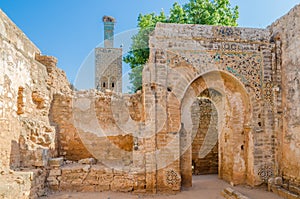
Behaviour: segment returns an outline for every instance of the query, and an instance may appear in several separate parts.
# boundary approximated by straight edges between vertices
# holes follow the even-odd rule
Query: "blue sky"
[[[108,1],[100,0],[22,0],[0,0],[0,7],[25,33],[41,50],[43,54],[50,55],[57,57],[59,61],[58,66],[66,71],[69,81],[74,82],[79,69],[89,53],[98,45],[103,41],[103,25],[101,21],[103,15],[109,15],[113,16],[118,20],[115,29],[115,33],[119,35],[117,40],[128,39],[135,31],[137,24],[137,17],[139,13],[160,12],[162,8],[166,13],[175,1],[165,0],[112,0]],[[231,5],[239,5],[240,17],[238,21],[240,27],[251,27],[264,28],[289,11],[294,6],[300,3],[298,0],[231,0]],[[181,5],[189,0],[178,0]],[[125,67],[122,71],[126,72],[129,68]]]

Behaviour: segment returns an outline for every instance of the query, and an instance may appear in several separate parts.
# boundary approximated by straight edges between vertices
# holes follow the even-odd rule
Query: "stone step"
[[[222,189],[221,195],[225,197],[227,199],[250,199],[250,198],[235,190],[229,187],[227,188],[223,190]]]

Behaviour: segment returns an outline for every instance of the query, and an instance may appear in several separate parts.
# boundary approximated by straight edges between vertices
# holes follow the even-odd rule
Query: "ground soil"
[[[235,190],[252,199],[282,199],[282,198],[270,192],[267,192],[266,187],[253,188],[246,186],[235,186],[233,187],[229,184],[219,179],[217,175],[201,175],[199,176],[193,176],[193,187],[186,189],[184,189],[179,193],[175,195],[140,195],[129,193],[104,192],[90,193],[69,193],[63,192],[52,194],[46,197],[43,197],[43,199],[49,198],[50,199],[69,199],[67,198],[76,199],[130,199],[224,199],[220,193],[224,188],[231,187]]]

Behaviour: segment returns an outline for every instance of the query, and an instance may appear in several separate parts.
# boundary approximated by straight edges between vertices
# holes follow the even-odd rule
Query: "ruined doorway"
[[[192,138],[192,175],[214,174],[218,174],[218,126],[217,128],[218,122],[218,115],[217,110],[210,98],[199,96],[195,101],[192,106],[192,111],[191,109],[193,124],[199,127],[196,131],[193,131]]]
[[[192,186],[192,174],[201,174],[216,173],[222,179],[233,184],[244,184],[247,177],[248,164],[251,157],[248,157],[249,147],[248,131],[244,129],[248,126],[251,115],[250,99],[245,89],[240,81],[230,74],[218,71],[219,72],[211,72],[199,77],[193,81],[187,89],[181,104],[181,117],[182,127],[180,133],[180,142],[181,158],[180,162],[182,182],[182,187],[188,187]]]

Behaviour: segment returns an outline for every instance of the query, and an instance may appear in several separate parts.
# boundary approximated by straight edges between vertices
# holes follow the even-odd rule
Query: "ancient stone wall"
[[[64,73],[60,70],[56,68],[56,62],[51,66],[47,67],[35,60],[38,55],[41,59],[40,51],[8,17],[0,10],[0,45],[1,49],[0,72],[0,151],[0,168],[1,172],[0,185],[0,196],[6,198],[28,198],[29,196],[33,198],[44,193],[45,184],[45,180],[47,173],[44,168],[47,164],[49,157],[56,155],[55,148],[55,128],[50,124],[48,116],[52,98],[52,94],[56,92],[69,92],[69,84]],[[49,59],[45,56],[44,59]]]
[[[57,130],[58,150],[58,156],[63,157],[66,163],[51,169],[48,179],[51,190],[72,191],[109,191],[107,190],[129,192],[127,191],[142,192],[146,192],[146,178],[144,156],[145,150],[142,138],[138,138],[138,130],[141,126],[143,119],[142,92],[132,95],[122,95],[108,90],[104,93],[94,90],[88,91],[77,91],[70,94],[55,94],[50,113],[50,117]],[[93,158],[96,161],[90,164],[82,159]]]
[[[277,68],[278,74],[277,78],[282,82],[276,88],[280,97],[276,104],[277,106],[277,113],[279,118],[276,122],[277,136],[276,134],[277,146],[276,150],[277,166],[277,175],[282,176],[284,180],[288,181],[292,184],[300,185],[300,122],[300,106],[299,108],[300,100],[300,53],[299,49],[300,45],[300,4],[294,8],[286,15],[276,21],[269,27],[268,27],[272,34],[273,39],[276,44]]]
[[[134,142],[134,129],[131,131],[124,126],[128,120],[137,121],[141,120],[142,107],[141,94],[136,94],[135,96],[127,95],[121,95],[110,92],[104,93],[96,91],[77,91],[70,95],[58,94],[54,95],[53,104],[51,110],[51,119],[58,129],[58,151],[59,155],[65,157],[65,159],[75,161],[86,158],[93,157],[104,164],[110,161],[120,161],[127,165],[132,164],[132,154]],[[127,128],[132,128],[129,123]]]
[[[220,135],[219,146],[220,153],[219,160],[220,165],[219,176],[235,184],[246,183],[253,185],[260,184],[273,174],[275,162],[274,152],[273,99],[274,94],[273,85],[273,70],[275,58],[274,53],[275,44],[270,41],[270,31],[263,29],[237,28],[213,26],[171,24],[157,24],[155,32],[150,39],[150,60],[143,72],[143,81],[145,97],[145,112],[147,112],[147,103],[151,104],[155,101],[160,109],[156,109],[153,115],[158,115],[159,120],[165,121],[164,126],[160,127],[156,123],[157,135],[169,136],[168,140],[158,140],[156,144],[171,147],[163,151],[162,157],[172,157],[165,161],[175,161],[180,156],[177,149],[169,146],[181,145],[181,160],[172,169],[180,173],[184,184],[191,185],[191,166],[192,162],[191,143],[192,125],[190,107],[192,102],[206,89],[213,88],[222,94],[221,107],[217,107],[219,114],[219,131]],[[166,187],[163,181],[158,182],[158,187]],[[158,158],[163,161],[163,158]]]
[[[169,24],[158,24],[150,39],[150,59],[143,72],[143,91],[132,95],[124,95],[108,90],[103,93],[95,90],[85,91],[71,91],[64,72],[56,67],[57,61],[54,57],[42,55],[38,48],[0,10],[0,75],[0,196],[4,198],[34,198],[44,194],[46,186],[53,190],[74,191],[131,191],[151,193],[177,193],[182,186],[192,186],[192,163],[199,161],[208,165],[198,168],[199,172],[215,170],[217,165],[219,177],[233,184],[248,184],[254,186],[270,180],[271,189],[277,191],[285,188],[296,193],[299,189],[300,179],[299,112],[300,94],[299,65],[300,5],[267,29],[259,29],[213,26]],[[283,177],[280,183],[271,181],[274,175]],[[206,103],[199,105],[199,100]]]
[[[63,162],[63,158],[59,158],[50,160],[50,171],[47,180],[49,187],[52,191],[68,191],[97,192],[108,191],[131,192],[140,193],[145,192],[145,173],[133,172],[131,167],[127,166],[122,168],[121,170],[106,166],[98,162],[94,158],[83,159],[77,162],[67,161]]]
[[[218,114],[216,109],[214,105],[211,100],[201,97],[203,98],[196,99],[193,104],[191,108],[191,115],[193,123],[197,129],[193,135],[192,133],[192,157],[193,175],[210,174],[218,174],[218,127],[217,129],[218,121]],[[208,139],[213,138],[215,139]]]

